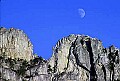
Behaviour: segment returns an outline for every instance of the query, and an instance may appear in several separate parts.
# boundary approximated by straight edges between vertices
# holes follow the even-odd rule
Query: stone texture
[[[12,81],[120,81],[120,50],[114,46],[113,45],[107,48],[104,48],[101,41],[95,38],[92,38],[88,36],[82,35],[76,35],[72,34],[59,40],[55,46],[53,48],[53,52],[52,57],[48,60],[44,60],[43,58],[36,56],[32,59],[27,61],[20,59],[17,60],[13,59],[0,57],[0,81],[7,81],[5,80]],[[6,31],[8,31],[4,28],[3,27],[1,31],[2,33]],[[25,53],[28,54],[29,56],[29,53]],[[21,47],[20,50],[22,50]],[[21,52],[21,53],[25,54],[22,52]]]
[[[33,52],[33,47],[30,41],[27,36],[23,33],[23,31],[12,28],[8,29],[8,30],[5,28],[1,27],[0,30],[0,55],[3,54],[5,54],[7,57],[16,58],[24,59],[29,60],[33,58],[32,54]]]

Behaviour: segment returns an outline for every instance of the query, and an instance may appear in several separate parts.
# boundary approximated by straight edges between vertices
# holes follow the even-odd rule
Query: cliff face
[[[37,57],[33,59],[31,59],[32,53],[32,49],[28,50],[30,52],[24,52],[23,53],[24,49],[19,47],[17,49],[21,50],[20,53],[24,55],[25,53],[27,56],[31,56],[29,58],[27,61],[24,59],[29,57],[22,57],[24,58],[18,57],[16,58],[22,58],[20,59],[13,59],[15,58],[11,55],[10,57],[12,58],[4,58],[2,55],[0,58],[0,81],[45,81],[120,81],[120,50],[113,46],[107,47],[109,48],[104,48],[101,41],[95,38],[92,38],[88,36],[80,35],[70,35],[67,37],[65,37],[58,41],[54,48],[53,49],[53,53],[52,57],[48,60],[45,60],[41,57]],[[9,52],[4,51],[5,56],[9,56],[8,52],[14,55],[14,52],[8,51]],[[4,42],[0,42],[1,46],[8,45]],[[22,44],[18,42],[18,45],[25,47],[24,44]],[[10,39],[7,41],[11,41],[9,43],[10,46],[12,42],[13,41]],[[26,43],[30,40],[26,40],[25,42],[22,40],[20,41],[24,43],[27,42]],[[8,37],[3,37],[5,38],[0,39],[0,41],[2,41]],[[28,49],[29,45],[28,44],[27,49]],[[15,50],[13,50],[17,52],[19,51]],[[1,52],[1,56],[2,54],[4,52]],[[11,35],[15,35],[14,33]],[[23,38],[25,40],[23,36]]]
[[[53,51],[53,55],[49,61],[49,63],[52,67],[54,72],[54,77],[55,81],[59,80],[66,81],[102,81],[109,81],[120,80],[120,63],[119,65],[120,59],[120,54],[119,49],[113,46],[111,46],[108,48],[104,48],[101,41],[95,38],[92,38],[88,36],[80,35],[70,35],[70,36],[63,38],[62,39],[58,41],[57,45],[54,47]],[[59,74],[59,78],[58,76]]]
[[[5,28],[1,27],[0,30],[0,55],[3,54],[7,56],[8,57],[10,57],[14,59],[15,58],[25,59],[28,60],[32,59],[32,57],[33,49],[31,48],[33,48],[31,43],[28,38],[23,32],[23,31],[12,28],[8,30]]]

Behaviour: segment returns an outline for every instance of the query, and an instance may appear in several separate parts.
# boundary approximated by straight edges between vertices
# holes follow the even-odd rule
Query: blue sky
[[[46,59],[50,58],[52,54],[52,47],[55,46],[56,42],[60,39],[65,36],[67,36],[70,34],[83,34],[98,38],[98,39],[102,40],[104,46],[107,47],[113,44],[119,48],[120,48],[120,0],[2,0],[0,5],[1,9],[1,26],[8,28],[12,27],[17,28],[23,30],[27,34],[34,46],[34,53],[36,53]],[[86,14],[84,18],[81,18],[78,12],[79,7],[85,10]]]

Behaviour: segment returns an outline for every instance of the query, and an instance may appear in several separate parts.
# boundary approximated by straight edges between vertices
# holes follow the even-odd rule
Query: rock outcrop
[[[120,54],[119,49],[113,46],[111,46],[108,48],[104,48],[101,41],[95,38],[92,38],[88,36],[80,35],[70,35],[70,36],[63,38],[62,39],[58,41],[57,45],[53,48],[53,56],[50,58],[49,63],[52,67],[54,72],[54,75],[57,75],[57,76],[54,76],[55,81],[60,81],[58,80],[67,81],[116,81],[120,80],[120,56],[119,58]],[[62,76],[60,76],[60,75],[62,74]]]
[[[11,54],[11,56],[7,58],[4,58],[2,55],[0,58],[0,81],[120,81],[120,50],[114,46],[113,45],[107,48],[104,48],[101,41],[95,38],[92,38],[88,36],[82,35],[76,35],[72,34],[59,40],[53,49],[53,53],[51,58],[49,60],[45,60],[41,57],[36,57],[33,59],[30,58],[34,55],[32,55],[32,46],[29,51],[28,53],[22,51],[25,49],[21,48],[22,47],[27,47],[28,50],[29,46],[30,45],[26,46],[26,44],[28,41],[26,37],[26,40],[24,39],[25,42],[22,42],[23,40],[20,42],[25,43],[25,44],[22,44],[18,42],[18,46],[19,44],[21,47],[17,46],[19,47],[16,48],[20,50],[21,54],[29,56],[29,60],[25,60],[23,56],[23,58],[19,57],[16,57],[19,59],[14,59]],[[7,51],[7,53],[5,49],[4,54],[7,55],[12,52],[14,56],[15,53],[13,52],[16,51],[19,55],[18,50],[11,51]],[[2,35],[6,35],[2,33],[7,30],[5,29],[2,28],[2,30],[0,32]],[[6,42],[2,42],[1,46],[7,45]],[[7,40],[10,41],[8,46],[11,45],[12,41],[12,39]],[[5,37],[1,39],[0,40],[1,41],[2,41],[8,37],[9,35]],[[12,33],[13,36],[17,35],[15,34],[17,33]],[[27,36],[25,36],[23,37],[22,35],[23,38]],[[22,36],[20,35],[20,36],[18,38]],[[3,53],[2,51],[1,54]]]
[[[3,54],[7,56],[8,57],[10,57],[14,59],[15,58],[17,58],[29,60],[33,58],[32,53],[33,55],[33,47],[30,41],[27,36],[23,33],[23,31],[12,28],[11,27],[8,31],[6,28],[1,27],[0,30],[0,56],[2,54],[3,56]]]

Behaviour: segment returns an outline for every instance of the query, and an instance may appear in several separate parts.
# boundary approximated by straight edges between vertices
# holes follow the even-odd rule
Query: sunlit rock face
[[[120,80],[120,60],[120,54],[119,49],[113,46],[111,46],[108,48],[104,48],[101,41],[95,38],[92,38],[88,36],[82,35],[76,35],[72,34],[67,37],[65,37],[58,41],[54,48],[53,49],[53,56],[49,59],[49,63],[51,66],[54,73],[54,78],[53,76],[54,81],[114,81],[112,80],[116,81]]]
[[[12,28],[8,29],[8,30],[5,28],[1,27],[0,30],[0,54],[4,54],[8,57],[15,58],[25,59],[28,60],[32,59],[33,47],[30,41],[23,31]]]
[[[32,59],[31,60],[32,54],[32,47],[31,42],[27,43],[29,40],[27,38],[22,40],[24,44],[21,44],[19,37],[18,35],[16,38],[17,41],[19,38],[19,41],[17,45],[21,45],[16,48],[20,50],[16,50],[16,49],[10,51],[4,50],[5,54],[13,59],[8,58],[0,57],[0,81],[6,81],[4,80],[13,81],[120,81],[120,50],[114,46],[113,45],[107,48],[104,48],[101,41],[95,38],[92,38],[88,36],[82,35],[77,35],[71,34],[70,36],[64,37],[57,42],[57,43],[53,48],[53,53],[51,58],[47,60],[45,60],[41,57],[36,57]],[[9,32],[14,30],[14,33],[12,34],[15,38],[16,34],[15,31],[16,29],[11,30],[7,30],[4,28],[2,28],[1,31],[1,36],[9,31]],[[7,42],[1,44],[1,47],[5,46],[6,47],[10,46],[12,49],[12,45],[15,46],[15,45],[11,44],[12,40],[13,39],[9,37],[9,43],[5,43]],[[17,59],[19,60],[14,59],[16,54],[20,54],[18,52],[22,53],[23,55],[24,53],[28,56],[30,56],[31,54],[31,57],[25,57],[25,56],[19,57],[17,58],[21,58],[23,57],[23,59]],[[30,43],[30,48],[29,52],[24,51],[26,52],[20,51],[24,49],[21,47],[23,47],[27,49],[29,48],[29,43]],[[9,35],[3,38],[5,39],[6,40],[7,40]],[[25,58],[29,58],[30,59],[26,61]],[[25,38],[26,37],[24,33],[23,38]],[[13,55],[7,55],[12,53],[13,51]],[[2,37],[0,40],[1,41],[3,41]],[[3,50],[0,52],[3,53]],[[20,29],[19,32],[21,32]],[[20,36],[21,38],[21,33]]]

